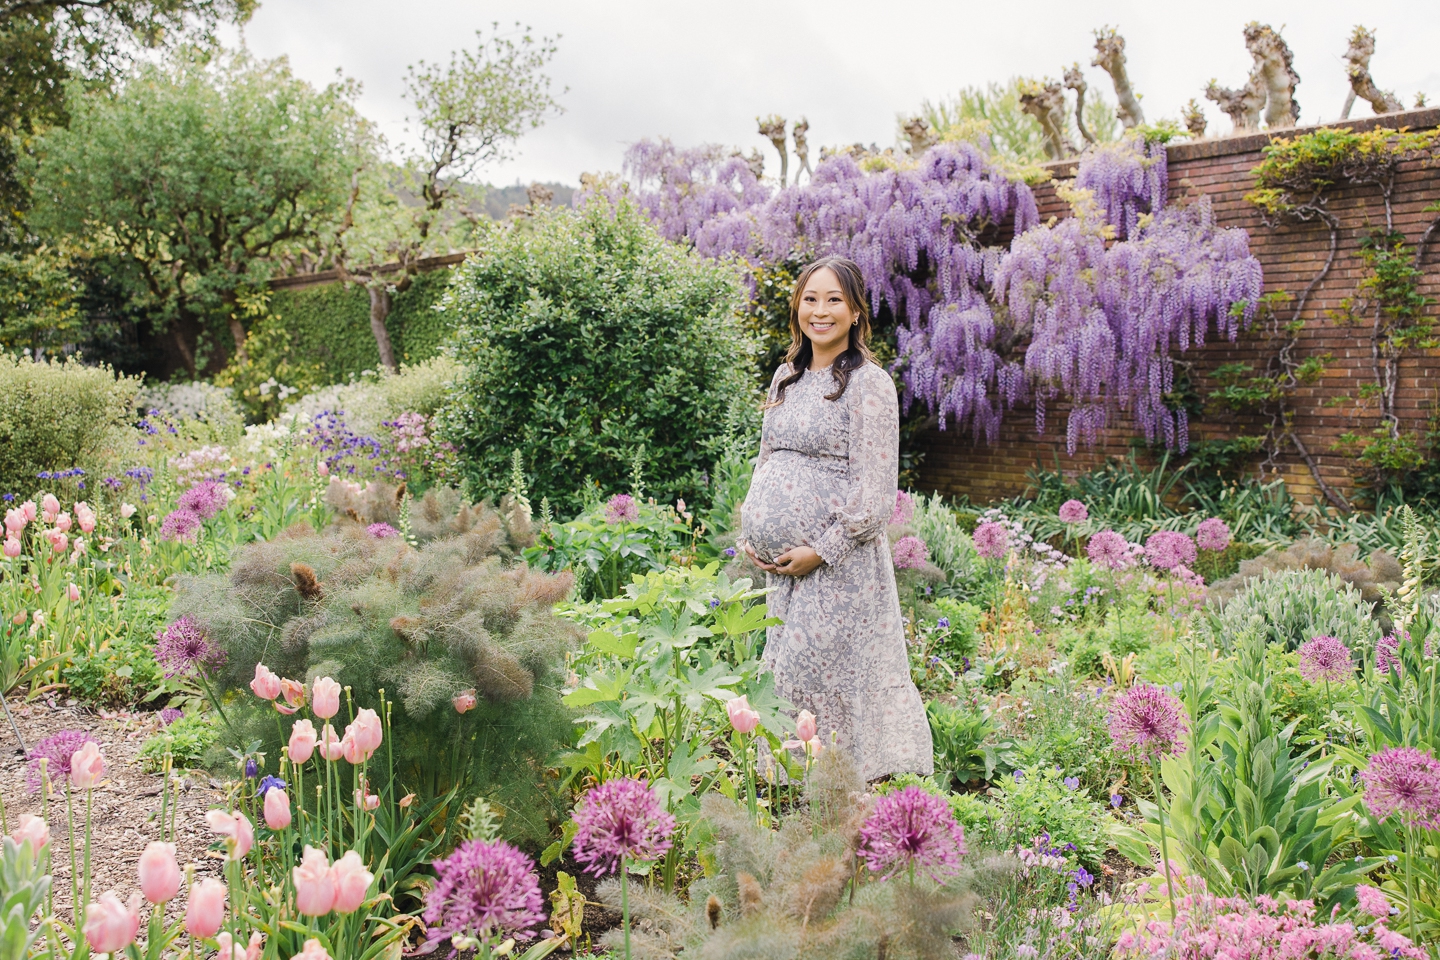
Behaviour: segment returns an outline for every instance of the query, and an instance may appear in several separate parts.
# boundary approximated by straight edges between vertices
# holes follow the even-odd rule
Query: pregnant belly
[[[812,544],[823,532],[842,503],[840,485],[834,477],[823,475],[808,477],[763,468],[755,478],[742,508],[742,533],[759,558],[768,562],[796,546]]]

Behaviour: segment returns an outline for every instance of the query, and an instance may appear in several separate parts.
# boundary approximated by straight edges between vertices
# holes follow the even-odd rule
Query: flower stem
[[[628,904],[628,873],[627,858],[622,854],[620,864],[622,900],[622,919],[625,956],[626,960],[631,960],[630,918]]]
[[[1413,877],[1413,862],[1416,850],[1416,844],[1415,829],[1413,824],[1407,824],[1406,887],[1406,910],[1410,933],[1410,938],[1414,943],[1419,944],[1414,904]]]
[[[1167,828],[1164,809],[1164,801],[1155,771],[1152,764],[1150,771],[1150,775],[1160,821],[1161,835],[1162,860],[1166,882],[1166,890],[1169,901],[1172,927],[1176,920],[1176,911],[1168,850]]]

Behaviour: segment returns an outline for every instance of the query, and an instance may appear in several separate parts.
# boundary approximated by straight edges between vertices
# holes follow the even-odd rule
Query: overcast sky
[[[1398,92],[1408,107],[1418,90],[1440,104],[1440,4],[1432,0],[1185,2],[1098,2],[1074,0],[911,2],[907,0],[731,0],[705,3],[644,0],[264,0],[243,35],[251,51],[264,58],[286,55],[299,75],[323,85],[340,70],[364,84],[360,106],[394,145],[407,143],[403,81],[406,66],[418,60],[443,60],[496,20],[509,32],[517,20],[559,40],[551,71],[565,111],[519,143],[514,160],[481,172],[480,178],[499,184],[540,180],[576,184],[582,171],[618,170],[625,145],[643,137],[667,136],[680,145],[713,142],[772,150],[756,131],[755,116],[777,112],[790,119],[809,117],[811,144],[894,143],[896,115],[962,88],[1019,75],[1058,77],[1064,65],[1080,60],[1090,84],[1114,99],[1107,74],[1091,66],[1094,27],[1114,24],[1126,39],[1130,76],[1150,120],[1179,116],[1181,106],[1213,77],[1230,88],[1243,84],[1251,62],[1243,46],[1242,29],[1253,18],[1281,30],[1295,56],[1303,124],[1337,119],[1348,88],[1341,56],[1357,21],[1378,32],[1372,71],[1380,87]],[[1228,131],[1231,122],[1205,101],[1212,131]],[[1368,117],[1371,108],[1361,101],[1351,115]]]

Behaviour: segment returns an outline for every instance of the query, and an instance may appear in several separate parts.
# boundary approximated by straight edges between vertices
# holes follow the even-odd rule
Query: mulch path
[[[22,697],[9,697],[5,701],[27,747],[62,730],[84,730],[100,742],[107,766],[106,778],[92,794],[92,899],[112,889],[124,900],[139,889],[137,873],[138,858],[148,842],[160,839],[161,774],[144,771],[137,753],[144,741],[161,727],[157,713],[98,712],[66,702],[40,699],[27,704]],[[219,852],[208,850],[214,838],[205,825],[204,812],[224,801],[223,785],[205,772],[177,772],[180,783],[175,839],[179,864],[195,863],[196,877],[221,876]],[[29,765],[8,722],[0,714],[0,790],[7,822],[13,831],[21,813],[42,814],[41,792],[31,792],[27,784]],[[67,827],[63,792],[49,803],[54,896],[57,915],[67,919],[71,916],[71,866],[65,850]],[[84,797],[76,795],[76,863],[82,862]],[[169,905],[172,913],[184,908],[184,893]]]

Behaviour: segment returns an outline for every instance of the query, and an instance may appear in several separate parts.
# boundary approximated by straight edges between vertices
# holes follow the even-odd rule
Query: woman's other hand
[[[742,548],[752,562],[763,570],[770,573],[778,573],[780,572],[775,564],[761,560],[748,543],[744,543]]]
[[[803,577],[816,569],[824,562],[815,550],[807,546],[800,546],[787,551],[776,558],[775,563],[765,569],[779,574],[797,577]]]

